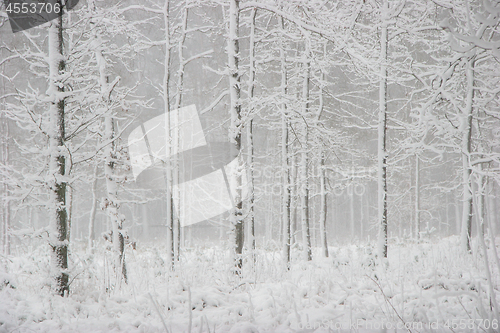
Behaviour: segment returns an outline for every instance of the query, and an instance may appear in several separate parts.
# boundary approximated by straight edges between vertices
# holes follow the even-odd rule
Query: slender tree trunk
[[[112,112],[110,108],[110,96],[111,92],[109,88],[109,78],[107,75],[106,61],[103,56],[102,51],[98,50],[96,53],[100,74],[100,78],[101,92],[103,100],[107,109],[104,119],[104,139],[107,144],[104,150],[105,161],[104,166],[104,171],[106,186],[106,213],[111,225],[112,233],[112,240],[116,273],[118,279],[123,278],[127,284],[127,275],[125,262],[124,245],[124,237],[122,229],[123,222],[119,215],[118,187],[117,176],[115,172],[116,141],[114,120]]]
[[[164,68],[164,73],[162,85],[165,119],[165,150],[166,158],[164,162],[165,167],[164,172],[164,176],[166,184],[166,217],[167,235],[168,253],[170,269],[174,270],[175,258],[174,223],[173,200],[172,190],[173,186],[173,176],[171,156],[172,144],[172,136],[171,125],[169,81],[170,81],[170,37],[169,0],[166,0],[163,8],[164,29],[165,45]]]
[[[486,184],[485,183],[485,178],[482,173],[482,164],[479,165],[480,171],[477,176],[478,180],[477,183],[478,189],[474,191],[473,196],[473,200],[475,196],[477,201],[475,202],[476,208],[476,212],[478,216],[477,226],[477,232],[481,249],[483,253],[486,276],[488,284],[489,303],[492,311],[498,314],[500,310],[497,303],[496,298],[496,293],[495,289],[493,285],[493,281],[488,257],[488,253],[484,238],[485,226],[485,210],[484,193]],[[471,187],[473,186],[471,182]],[[495,252],[496,255],[496,249]]]
[[[113,260],[118,285],[122,278],[127,284],[127,274],[125,260],[125,241],[123,231],[123,221],[119,213],[118,188],[118,181],[115,169],[116,163],[116,141],[115,124],[113,112],[111,108],[111,94],[115,85],[118,83],[119,77],[110,85],[109,79],[107,62],[105,58],[100,35],[95,36],[99,42],[95,51],[96,60],[99,71],[99,80],[101,97],[103,105],[106,111],[104,115],[104,133],[103,138],[106,145],[104,149],[104,172],[106,188],[105,210],[108,220],[111,225],[111,239],[113,251]]]
[[[119,214],[118,187],[117,176],[115,172],[116,141],[115,126],[112,112],[109,108],[109,99],[111,92],[109,89],[109,78],[106,72],[106,62],[100,50],[96,53],[100,70],[100,74],[101,94],[107,109],[107,112],[104,118],[104,138],[107,143],[104,153],[105,158],[104,169],[107,196],[105,206],[108,219],[111,224],[112,232],[112,239],[115,265],[117,277],[119,279],[123,278],[127,284],[127,276],[125,260],[124,245],[124,237],[122,229],[123,221]]]
[[[468,252],[472,251],[470,243],[471,239],[471,235],[473,202],[473,195],[471,189],[471,171],[469,159],[471,151],[472,135],[473,106],[474,96],[474,59],[470,59],[467,65],[467,70],[466,74],[467,78],[467,89],[465,113],[465,127],[463,132],[462,145],[462,153],[463,173],[462,177],[463,187],[463,203],[462,218],[461,241],[462,249]]]
[[[179,117],[180,99],[179,102],[179,106],[175,108],[170,114],[171,138],[171,155],[169,159],[171,162],[172,186],[171,190],[172,202],[171,206],[172,212],[173,235],[172,235],[174,242],[174,264],[179,262],[180,258],[181,240],[181,235],[180,206],[180,192],[178,187],[173,187],[174,183],[180,184],[180,178],[179,161],[176,153],[179,151],[180,143],[180,130]]]
[[[67,216],[68,214],[67,221],[67,237],[69,243],[71,240],[72,223],[73,211],[73,189],[71,185],[67,185],[66,191],[67,199],[66,197],[67,207]]]
[[[231,176],[230,182],[236,190],[234,201],[235,206],[231,215],[234,237],[234,242],[235,264],[238,270],[242,268],[242,252],[244,240],[244,232],[242,210],[242,178],[241,133],[241,110],[240,91],[239,60],[239,0],[230,0],[229,11],[229,27],[227,52],[228,58],[230,104],[231,123],[229,133],[229,138],[238,153],[238,169]]]
[[[324,258],[329,256],[327,240],[327,230],[326,226],[327,214],[327,202],[326,179],[326,169],[325,165],[326,155],[324,148],[321,149],[320,156],[320,164],[319,168],[320,174],[320,218],[319,222],[320,230],[320,241]],[[319,104],[317,117],[317,121],[319,124],[324,108],[324,96],[323,87],[324,86],[320,85],[319,100]],[[321,81],[324,82],[325,80],[325,73],[321,71]],[[326,44],[325,46],[324,54],[326,54]]]
[[[2,182],[2,198],[0,199],[0,203],[2,206],[2,248],[3,254],[7,256],[10,255],[10,209],[9,190],[6,175]],[[3,112],[0,121],[0,125],[2,129],[2,136],[0,137],[1,143],[1,161],[6,167],[9,163],[9,126],[7,118],[3,117]],[[3,105],[5,110],[5,99]],[[4,79],[2,78],[2,84]],[[2,87],[6,87],[3,84]]]
[[[297,241],[297,218],[298,212],[297,214],[298,198],[298,178],[297,165],[296,161],[295,156],[291,155],[289,150],[289,158],[291,179],[290,181],[291,199],[291,205],[290,203],[291,210],[291,224],[290,228],[291,248]]]
[[[49,172],[53,179],[49,181],[50,195],[50,224],[49,243],[52,250],[51,262],[55,281],[55,290],[58,295],[63,296],[69,292],[68,275],[67,271],[68,267],[67,211],[66,210],[66,183],[64,179],[66,173],[65,168],[64,142],[65,132],[65,101],[62,95],[64,89],[61,83],[61,77],[65,71],[65,62],[63,52],[63,39],[62,10],[60,15],[50,23],[48,41],[49,53],[50,91],[52,95],[52,102],[50,108],[50,121],[49,144],[50,157],[49,162]]]
[[[387,152],[386,147],[387,125],[387,57],[388,35],[387,22],[385,17],[388,11],[388,3],[384,0],[382,4],[382,22],[380,40],[380,76],[379,99],[378,137],[378,221],[379,225],[378,242],[378,256],[387,258],[387,236],[388,232],[387,209]]]
[[[281,86],[280,88],[283,101],[281,104],[281,124],[282,130],[281,141],[282,149],[281,153],[282,163],[282,187],[283,191],[282,200],[282,215],[284,232],[283,251],[283,255],[287,269],[290,269],[291,249],[291,196],[290,177],[289,154],[289,125],[286,100],[287,90],[287,78],[286,55],[283,43],[283,36],[280,41],[280,53],[281,75]],[[284,19],[281,17],[281,29],[284,30]]]
[[[92,203],[89,220],[88,235],[88,248],[91,254],[94,250],[95,232],[95,220],[97,209],[97,193],[98,171],[98,164],[96,163],[94,167],[94,180],[93,178],[91,193],[92,191]]]
[[[176,116],[179,116],[178,110],[181,108],[184,88],[184,76],[186,64],[184,57],[184,47],[187,34],[188,20],[189,9],[188,4],[188,0],[185,0],[184,7],[182,13],[182,19],[180,37],[178,43],[178,55],[179,67],[177,75],[177,93],[175,103]],[[174,207],[177,213],[174,217],[174,223],[176,227],[176,243],[175,260],[179,262],[181,248],[182,228],[180,218],[180,195],[178,187],[175,193],[172,194],[174,199]],[[180,182],[180,177],[179,162],[176,157],[173,162],[173,176],[178,185]],[[179,151],[180,140],[179,125],[178,121],[175,122],[176,128],[174,132],[174,142],[175,151]]]
[[[322,251],[325,258],[329,256],[327,240],[326,224],[327,214],[327,202],[326,181],[325,158],[325,153],[322,151],[320,161],[320,224],[320,235]],[[353,197],[354,199],[354,192]]]
[[[255,60],[255,21],[257,9],[253,8],[250,15],[250,19],[249,64],[250,62],[248,85],[248,97],[250,102],[248,115],[249,119],[246,126],[247,144],[247,167],[248,171],[247,174],[248,180],[247,219],[249,234],[250,249],[252,254],[252,263],[254,263],[256,258],[255,250],[256,246],[255,233],[255,222],[254,203],[255,199],[254,188],[254,152],[253,129],[253,101],[255,86],[255,77],[256,73]]]
[[[3,190],[4,196],[3,205],[3,253],[6,255],[10,255],[11,251],[10,232],[10,224],[11,220],[10,215],[11,215],[9,193],[9,188],[6,180],[3,185]],[[6,166],[9,162],[9,151],[8,140],[9,126],[6,119],[5,124],[6,132],[6,138],[4,150],[4,163]]]
[[[264,194],[266,199],[264,200],[266,204],[266,211],[269,214],[265,214],[265,232],[266,244],[270,246],[272,239],[273,214],[273,196],[270,190],[268,190],[268,186],[266,183],[265,187]],[[266,145],[265,149],[267,152],[270,148],[270,140],[266,140]],[[268,179],[267,173],[263,173],[264,177],[266,178],[266,182],[269,180],[271,184],[273,180],[272,178]]]
[[[118,186],[116,179],[115,170],[115,137],[114,120],[112,114],[106,115],[104,120],[105,130],[105,140],[109,143],[104,151],[105,155],[104,173],[105,175],[107,195],[106,208],[106,212],[112,228],[112,239],[115,265],[117,277],[119,279],[123,278],[127,284],[127,275],[125,262],[124,243],[124,237],[122,229],[123,222],[119,215]]]
[[[301,161],[300,165],[301,187],[300,191],[301,205],[301,219],[303,236],[304,252],[306,260],[312,260],[309,211],[309,186],[308,167],[309,159],[308,154],[309,147],[308,140],[309,131],[306,119],[309,108],[309,92],[310,70],[310,64],[307,59],[304,64],[305,67],[302,90],[303,107],[302,112],[303,120],[301,143],[302,144],[301,151]],[[306,57],[309,57],[309,53],[306,51]]]
[[[247,130],[247,157],[248,179],[248,202],[247,221],[248,225],[249,237],[250,248],[252,252],[253,261],[255,261],[255,251],[256,247],[255,230],[255,222],[254,203],[255,199],[254,186],[254,164],[253,157],[254,153],[253,140],[253,121],[251,118],[248,122],[246,130]]]
[[[9,188],[7,182],[7,176],[4,176],[2,183],[2,197],[0,200],[0,205],[2,205],[2,248],[3,254],[7,256],[10,255],[10,238],[9,234],[10,216],[10,211]],[[0,150],[1,157],[1,161],[6,167],[9,163],[9,123],[3,112],[0,115],[0,125],[1,131],[0,136],[1,152]],[[2,92],[0,96],[6,93],[5,77],[2,75],[0,82],[0,88]],[[6,110],[6,100],[2,98],[2,109]],[[5,72],[5,62],[1,68],[2,72]],[[0,51],[0,57],[3,57],[3,48]]]

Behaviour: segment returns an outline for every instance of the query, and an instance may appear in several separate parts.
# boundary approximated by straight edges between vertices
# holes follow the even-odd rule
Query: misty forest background
[[[0,150],[2,257],[6,274],[14,271],[15,258],[41,256],[51,265],[37,272],[58,295],[78,293],[91,261],[112,267],[102,284],[104,292],[116,291],[130,283],[133,267],[126,264],[140,249],[161,249],[154,254],[171,278],[207,248],[227,253],[227,270],[237,279],[254,278],[271,266],[283,273],[298,265],[328,257],[332,263],[354,260],[355,256],[342,256],[342,249],[354,246],[363,249],[363,265],[382,268],[405,247],[443,243],[445,248],[473,261],[484,280],[485,313],[498,318],[500,263],[497,253],[500,211],[500,3],[496,1],[407,0],[285,1],[189,0],[133,2],[88,0],[52,22],[13,35],[4,7],[0,13]],[[170,187],[180,172],[175,159],[156,166],[165,172],[168,187],[142,176],[134,180],[127,145],[128,133],[149,119],[190,104],[196,105],[207,142],[229,142],[237,149],[240,168],[231,180],[238,188],[234,210],[198,224],[183,226],[176,212],[180,205]],[[172,134],[165,147],[177,144]],[[243,184],[241,174],[245,173],[249,183]],[[250,195],[242,196],[244,185]]]

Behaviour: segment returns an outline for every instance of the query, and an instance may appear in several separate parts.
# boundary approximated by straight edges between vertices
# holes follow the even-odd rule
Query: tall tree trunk
[[[470,158],[472,138],[473,103],[474,99],[474,59],[468,60],[466,73],[467,81],[467,93],[466,97],[465,118],[462,141],[462,154],[463,172],[462,176],[463,188],[462,226],[461,233],[461,243],[462,249],[468,252],[471,251],[471,247],[470,243],[471,239],[471,232],[473,209],[473,195],[471,189],[471,171],[469,158]]]
[[[61,83],[61,78],[65,71],[65,61],[63,53],[63,29],[62,10],[57,18],[51,22],[49,29],[48,43],[49,53],[50,92],[52,96],[52,102],[50,106],[50,120],[49,143],[50,158],[49,161],[49,172],[52,178],[49,182],[50,194],[50,204],[49,211],[50,215],[49,242],[52,252],[51,258],[53,273],[55,280],[55,289],[56,293],[62,296],[69,292],[68,275],[67,271],[68,267],[67,211],[66,210],[66,198],[65,165],[64,145],[65,131],[65,101],[62,93],[64,89]]]
[[[290,196],[291,194],[290,201],[291,212],[290,220],[291,218],[290,225],[290,233],[291,247],[297,243],[297,231],[298,229],[297,224],[298,214],[297,210],[298,204],[298,173],[297,162],[295,156],[291,153],[289,148],[290,179]]]
[[[475,205],[476,213],[478,217],[476,225],[480,248],[482,249],[483,258],[488,286],[488,294],[490,307],[493,313],[499,313],[500,309],[496,300],[496,292],[493,283],[494,283],[491,272],[489,258],[487,249],[484,238],[485,226],[485,206],[484,193],[486,185],[484,176],[482,170],[483,168],[481,163],[479,166],[480,171],[477,175],[477,189],[473,191],[473,199],[476,199]],[[473,185],[471,181],[471,191]],[[494,242],[492,246],[495,246]],[[495,249],[495,255],[496,253],[496,247]]]
[[[175,101],[175,105],[176,115],[179,116],[178,110],[181,108],[184,88],[184,76],[186,64],[184,57],[184,46],[187,34],[188,20],[189,9],[188,4],[188,0],[185,0],[184,7],[182,13],[182,19],[180,35],[178,43],[178,56],[179,66],[177,74],[177,93]],[[174,200],[173,209],[175,209],[177,213],[174,217],[174,223],[176,227],[176,237],[175,260],[179,261],[180,257],[182,232],[180,217],[180,195],[178,187],[176,193],[172,193]],[[179,151],[180,140],[179,125],[178,121],[175,122],[176,128],[173,134],[174,136],[174,141],[173,143],[176,151]],[[176,157],[173,162],[173,176],[178,185],[180,182],[180,177],[179,162]]]
[[[10,213],[9,190],[7,182],[7,175],[2,180],[2,198],[0,198],[0,204],[2,207],[1,211],[2,217],[2,250],[4,255],[10,255],[10,239],[9,235]],[[6,167],[9,163],[9,126],[8,121],[3,112],[0,115],[0,130],[1,128],[0,140],[1,148],[0,152],[1,158],[1,163]],[[5,77],[1,75],[0,82],[0,86],[1,92],[0,96],[5,95],[6,92]],[[6,110],[6,101],[4,97],[2,100],[2,109]],[[1,67],[2,74],[5,71],[5,63],[3,63]],[[0,57],[3,57],[3,48],[0,51]]]
[[[7,256],[10,255],[10,234],[9,236],[10,228],[10,211],[9,188],[7,182],[7,175],[2,180],[2,198],[0,198],[0,205],[2,205],[2,248],[3,254]],[[8,121],[3,112],[0,114],[0,127],[2,131],[0,135],[1,153],[1,163],[6,166],[9,164],[9,126]],[[2,75],[1,83],[2,91],[1,96],[5,94],[5,80]],[[5,99],[3,99],[2,105],[5,110]],[[1,65],[3,70],[5,65]],[[0,49],[0,56],[2,51]]]
[[[96,163],[94,167],[94,177],[91,190],[92,194],[92,204],[89,218],[88,237],[88,248],[90,253],[93,253],[94,249],[95,233],[95,220],[97,209],[97,193],[98,171],[98,164]]]
[[[10,255],[11,251],[10,244],[10,208],[9,189],[6,178],[3,184],[3,197],[1,201],[2,205],[2,218],[3,216],[2,224],[3,230],[2,228],[3,243],[2,241],[4,255]],[[1,119],[5,121],[2,125],[4,126],[4,137],[2,142],[3,146],[2,162],[5,166],[9,164],[9,144],[8,140],[9,136],[9,125],[7,119]]]
[[[283,37],[280,38],[280,53],[281,75],[281,86],[280,88],[283,101],[281,104],[281,124],[282,130],[281,141],[282,149],[281,153],[282,165],[282,188],[283,192],[282,199],[282,212],[284,240],[283,243],[283,255],[287,269],[290,269],[291,249],[291,196],[289,154],[289,123],[287,111],[286,97],[287,93],[287,78],[286,55],[283,43]],[[281,29],[284,30],[284,20],[281,16]]]
[[[329,255],[328,249],[326,228],[327,210],[327,203],[326,180],[325,157],[325,152],[321,152],[320,163],[320,224],[320,235],[322,251],[324,257],[328,257]],[[354,192],[353,197],[354,199]]]
[[[378,256],[387,258],[387,235],[388,231],[387,210],[387,152],[386,147],[387,125],[387,62],[388,54],[387,50],[388,44],[388,33],[386,17],[388,10],[388,3],[384,0],[382,4],[382,22],[380,40],[380,75],[379,98],[378,136],[378,221],[379,225],[378,242]]]
[[[250,248],[252,255],[252,265],[255,261],[256,257],[255,250],[256,246],[255,233],[255,222],[254,203],[255,199],[254,188],[254,152],[253,129],[253,101],[255,86],[255,77],[256,73],[255,60],[255,21],[257,9],[253,8],[250,15],[250,21],[249,62],[250,66],[249,70],[248,89],[248,96],[250,104],[249,107],[248,116],[249,120],[246,126],[247,146],[247,165],[248,173],[247,171],[248,182],[247,217],[249,236]]]
[[[127,284],[127,275],[125,262],[124,245],[124,237],[122,229],[123,222],[119,215],[118,188],[115,172],[115,137],[114,120],[112,114],[106,115],[104,120],[105,132],[105,140],[109,142],[104,151],[105,157],[104,171],[106,183],[107,200],[105,204],[107,216],[111,225],[112,231],[112,238],[114,257],[114,263],[116,270],[117,278],[121,280],[121,276]]]
[[[319,168],[320,174],[320,218],[319,222],[320,230],[320,241],[324,258],[329,256],[327,240],[327,230],[326,226],[327,214],[327,202],[326,179],[326,169],[325,165],[326,155],[324,148],[321,149],[320,156],[320,164]],[[317,117],[317,121],[319,124],[324,108],[324,94],[323,87],[324,86],[320,85],[319,100],[319,105]],[[325,74],[322,70],[321,75],[321,81],[324,82],[325,80]],[[324,53],[326,55],[326,43]],[[353,189],[353,199],[354,197],[354,187]]]
[[[307,114],[309,110],[309,92],[310,70],[310,63],[308,59],[304,63],[305,68],[304,73],[302,91],[303,106],[302,111],[303,123],[302,127],[301,148],[301,160],[300,165],[301,187],[300,191],[301,205],[301,219],[303,236],[304,254],[307,261],[312,260],[309,211],[309,183],[308,170],[309,156],[308,158],[309,148],[308,139],[309,131],[307,121]],[[309,52],[306,52],[306,57],[310,56]]]
[[[116,139],[114,119],[112,110],[110,108],[110,97],[112,89],[110,87],[106,61],[101,50],[99,48],[96,52],[96,57],[99,68],[100,77],[101,97],[106,109],[106,113],[104,117],[104,139],[107,144],[104,150],[104,171],[106,187],[106,198],[105,211],[112,228],[112,240],[114,256],[114,263],[118,280],[122,278],[127,284],[127,275],[125,262],[124,245],[124,237],[122,229],[123,222],[119,214],[118,187],[117,177],[115,173],[116,145]]]
[[[248,179],[248,194],[247,205],[248,203],[247,212],[247,219],[249,235],[248,239],[250,244],[250,249],[252,253],[252,261],[255,261],[255,251],[256,247],[255,230],[255,221],[254,204],[255,200],[254,185],[254,162],[253,158],[254,154],[253,129],[253,121],[251,118],[248,122],[246,130],[247,138],[247,165],[248,171],[247,175]]]
[[[234,239],[235,267],[240,270],[242,266],[242,252],[244,240],[244,232],[242,210],[242,178],[241,133],[241,110],[240,91],[239,60],[239,0],[230,0],[229,13],[229,27],[227,52],[228,56],[229,83],[230,99],[230,109],[231,121],[229,133],[229,139],[238,153],[238,168],[230,176],[231,187],[237,190],[234,200],[235,207],[233,209],[231,216]]]
[[[164,73],[162,85],[165,119],[165,150],[166,158],[164,162],[165,167],[164,172],[164,176],[166,184],[166,217],[167,235],[168,253],[170,269],[174,269],[175,259],[174,223],[173,200],[172,192],[173,184],[173,176],[171,156],[172,144],[172,136],[171,125],[169,81],[170,81],[170,39],[169,0],[165,0],[163,11],[165,45],[164,68]]]

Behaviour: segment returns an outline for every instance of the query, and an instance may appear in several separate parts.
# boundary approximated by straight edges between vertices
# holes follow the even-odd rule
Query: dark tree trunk
[[[66,189],[67,185],[64,180],[65,172],[64,140],[65,134],[65,101],[63,97],[56,97],[60,95],[55,95],[50,108],[50,119],[51,125],[49,137],[50,153],[49,172],[54,176],[50,186],[51,195],[50,220],[51,227],[50,244],[52,251],[52,264],[54,269],[55,287],[56,293],[63,296],[69,292],[68,275],[67,271],[68,265],[67,215],[66,204]],[[65,72],[65,61],[63,55],[63,36],[62,11],[57,19],[53,20],[49,29],[49,57],[50,81],[51,89],[59,93],[64,92],[64,88],[60,85],[59,76]]]

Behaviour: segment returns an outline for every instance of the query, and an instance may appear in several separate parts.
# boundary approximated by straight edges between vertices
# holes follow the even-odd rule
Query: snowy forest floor
[[[128,284],[115,285],[116,278],[110,265],[110,254],[103,247],[92,255],[87,253],[83,243],[72,243],[70,259],[70,296],[64,298],[52,295],[49,286],[49,250],[47,245],[14,248],[12,257],[3,259],[0,278],[10,283],[0,285],[0,332],[166,332],[201,332],[457,332],[496,332],[500,315],[494,312],[490,303],[483,258],[475,247],[472,255],[461,254],[457,236],[435,242],[390,243],[388,263],[376,266],[372,245],[354,245],[330,248],[330,258],[320,258],[319,249],[315,249],[313,262],[302,261],[296,248],[290,271],[285,272],[280,253],[277,249],[257,249],[254,271],[248,258],[240,278],[233,273],[230,253],[222,247],[184,249],[176,272],[169,272],[165,244],[138,244],[137,250],[126,249]],[[500,275],[495,264],[491,262],[495,298],[500,303]]]

